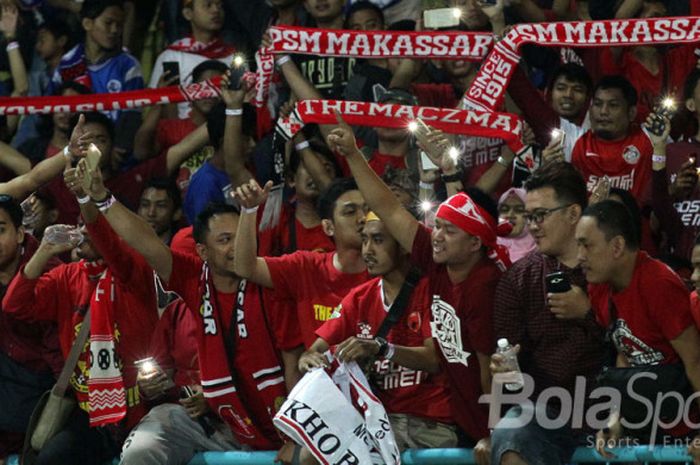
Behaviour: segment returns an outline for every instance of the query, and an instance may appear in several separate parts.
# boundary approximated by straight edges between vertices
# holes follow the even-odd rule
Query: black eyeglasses
[[[537,209],[531,213],[525,213],[524,217],[527,223],[533,223],[540,224],[544,221],[546,217],[555,212],[569,207],[574,203],[570,203],[558,207],[546,209],[546,208]]]

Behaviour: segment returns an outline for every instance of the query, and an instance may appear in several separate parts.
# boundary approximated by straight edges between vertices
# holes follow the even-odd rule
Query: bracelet
[[[305,140],[295,145],[295,150],[297,151],[301,151],[310,147],[310,145],[308,141]]]
[[[387,347],[386,351],[384,355],[384,359],[391,360],[395,354],[396,350],[395,346],[394,344],[389,342],[388,344],[387,342]]]
[[[225,111],[225,115],[228,116],[240,116],[243,114],[243,110],[239,108],[240,109],[231,109],[227,108]]]
[[[420,189],[429,190],[434,190],[434,185],[431,183],[426,182],[422,181],[419,181],[419,187]]]
[[[654,154],[653,153],[652,158],[653,163],[666,163],[666,155]]]
[[[243,207],[242,205],[241,210],[241,212],[245,214],[257,213],[259,206],[256,206],[251,208]]]
[[[502,156],[499,156],[495,162],[506,168],[509,168],[511,164]]]
[[[13,41],[9,43],[8,43],[6,47],[6,51],[9,52],[16,49],[19,49],[20,47],[19,43],[17,41]]]
[[[77,197],[77,200],[79,204],[83,205],[88,203],[92,200],[89,195],[86,195],[82,197]]]
[[[280,67],[281,66],[291,60],[291,56],[289,55],[281,55],[275,62],[276,66]]]
[[[98,209],[101,213],[106,213],[108,209],[112,207],[115,203],[116,201],[115,197],[111,194],[104,200],[100,201],[95,201],[95,204]]]
[[[444,183],[458,182],[462,181],[463,176],[461,171],[458,171],[453,174],[449,175],[441,174],[441,178]]]

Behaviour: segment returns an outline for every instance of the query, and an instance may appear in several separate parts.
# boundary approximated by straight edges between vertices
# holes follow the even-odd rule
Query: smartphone
[[[147,358],[135,361],[134,364],[138,370],[143,376],[154,375],[158,373],[164,373],[162,369],[157,362],[154,357],[147,357]],[[163,389],[170,389],[175,386],[174,382],[168,377],[168,379]]]
[[[88,168],[92,171],[96,170],[99,166],[101,157],[101,153],[95,144],[91,143],[88,148],[86,157],[86,161]]]
[[[425,152],[421,150],[420,152],[422,169],[425,171],[435,170],[439,170],[439,168],[430,158]]]
[[[652,114],[652,121],[650,125],[645,122],[644,126],[648,131],[656,136],[662,136],[666,128],[666,124],[663,118],[660,114]]]
[[[563,147],[565,143],[566,137],[566,132],[560,129],[554,129],[551,133],[551,140],[552,142],[556,140],[558,141],[559,146]]]
[[[548,293],[563,293],[567,292],[571,290],[571,285],[570,281],[568,277],[564,272],[558,271],[546,275],[545,279],[546,285],[546,289]]]
[[[168,78],[175,77],[173,76],[178,76],[178,79],[172,85],[179,85],[180,83],[179,77],[180,73],[179,66],[179,62],[175,61],[164,61],[162,64],[163,70],[163,74]]]
[[[234,64],[230,69],[229,80],[229,84],[228,88],[231,90],[240,90],[241,86],[241,80],[247,69],[245,65],[235,66]]]
[[[455,27],[460,24],[461,10],[454,8],[439,8],[437,9],[425,10],[423,14],[423,19],[424,27],[430,29],[437,29]]]

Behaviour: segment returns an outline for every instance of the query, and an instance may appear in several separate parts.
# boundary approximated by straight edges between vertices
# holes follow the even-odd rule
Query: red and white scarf
[[[257,355],[247,358],[246,366],[238,365],[234,372],[228,354],[224,337],[225,326],[222,320],[215,289],[207,263],[202,268],[201,281],[202,303],[199,312],[202,318],[202,331],[198,339],[198,350],[204,396],[212,410],[229,426],[238,442],[257,450],[266,450],[275,449],[281,446],[281,441],[272,424],[272,417],[286,395],[286,389],[279,360],[276,356],[267,328],[256,324],[262,316],[262,309],[257,292],[246,293],[246,286],[254,286],[243,279],[240,283],[236,299],[236,306],[233,310],[238,324],[234,351],[248,351]],[[267,408],[270,417],[263,419],[254,417],[250,415],[240,394],[233,376],[242,377],[251,376],[257,383],[258,393]]]
[[[530,43],[546,46],[579,47],[600,47],[694,43],[700,41],[700,16],[680,17],[616,20],[540,23],[527,23],[515,25],[496,45],[483,63],[472,84],[463,97],[461,106],[486,111],[495,111],[501,104],[513,72],[520,59],[520,48],[523,44]]]
[[[305,100],[297,103],[294,110],[289,117],[277,121],[277,131],[283,137],[289,139],[305,125],[310,123],[323,124],[336,124],[335,110],[339,111],[349,125],[395,128],[407,128],[409,123],[419,118],[429,125],[448,133],[472,136],[499,138],[505,141],[515,153],[524,148],[519,138],[521,131],[521,120],[517,115],[506,113],[496,113],[465,110],[352,101],[336,100]]]
[[[486,248],[488,257],[493,260],[503,272],[511,265],[508,251],[505,247],[497,243],[497,227],[496,220],[485,210],[466,194],[461,192],[452,196],[442,203],[437,210],[436,217],[448,221],[460,229],[474,236],[479,237]]]
[[[207,43],[198,42],[191,36],[178,40],[167,47],[170,50],[203,56],[209,59],[219,59],[228,57],[236,52],[236,48],[231,45],[224,43],[222,39],[217,38]]]
[[[84,270],[90,280],[99,279],[91,298],[90,305],[91,320],[90,325],[90,351],[89,356],[92,362],[89,370],[88,387],[89,415],[90,427],[96,427],[118,422],[126,416],[127,410],[126,392],[122,371],[122,364],[118,353],[117,340],[114,333],[114,311],[113,307],[114,293],[114,283],[111,272],[107,266],[99,263],[84,262]]]

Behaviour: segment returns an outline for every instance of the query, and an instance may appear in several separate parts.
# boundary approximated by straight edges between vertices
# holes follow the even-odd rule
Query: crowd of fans
[[[0,133],[0,462],[24,449],[26,464],[100,464],[119,456],[122,464],[186,464],[197,451],[276,450],[283,464],[316,463],[310,452],[280,434],[271,420],[289,392],[308,370],[329,367],[328,349],[342,362],[359,362],[387,411],[399,449],[473,447],[478,464],[566,464],[577,446],[586,445],[607,454],[606,446],[626,437],[645,442],[663,437],[684,440],[695,464],[700,464],[700,439],[689,420],[655,433],[621,428],[621,411],[603,411],[608,427],[566,424],[547,429],[534,419],[514,429],[502,423],[525,412],[527,405],[512,406],[498,425],[488,424],[489,408],[478,399],[492,390],[495,375],[507,370],[495,342],[503,337],[516,347],[521,371],[533,380],[532,400],[551,386],[575,394],[581,376],[592,390],[603,367],[680,366],[693,391],[700,390],[700,245],[700,72],[696,45],[570,48],[525,46],[501,110],[520,115],[536,167],[531,169],[499,138],[452,136],[434,128],[350,127],[338,112],[336,125],[308,125],[285,143],[274,130],[276,120],[289,114],[296,100],[333,99],[454,108],[475,78],[478,61],[277,55],[268,103],[254,108],[251,81],[232,82],[231,62],[239,56],[255,67],[254,52],[269,43],[269,25],[330,29],[424,31],[423,11],[441,7],[458,8],[461,16],[454,30],[503,34],[516,23],[682,16],[700,12],[694,1],[626,0],[370,0],[0,0],[0,33],[7,54],[0,58],[0,93],[7,96],[84,96],[221,80],[219,98],[129,110],[2,117]],[[61,430],[37,451],[26,446],[30,418],[43,393],[52,388],[88,314],[90,335],[71,376],[69,394],[78,404]],[[565,405],[550,401],[546,414],[555,418]],[[553,277],[569,287],[555,289]],[[100,151],[94,162],[90,142]]]

